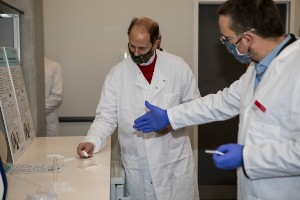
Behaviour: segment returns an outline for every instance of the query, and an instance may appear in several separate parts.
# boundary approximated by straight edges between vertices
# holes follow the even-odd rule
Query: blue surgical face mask
[[[249,50],[246,54],[242,54],[239,52],[235,43],[226,42],[225,44],[227,49],[240,63],[244,64],[248,64],[252,61],[251,60],[249,53]]]

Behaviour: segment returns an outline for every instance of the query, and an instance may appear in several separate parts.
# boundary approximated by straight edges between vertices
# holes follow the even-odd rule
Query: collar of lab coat
[[[150,101],[153,98],[162,90],[165,85],[167,81],[167,77],[165,74],[167,71],[163,69],[165,60],[162,58],[164,57],[162,52],[156,50],[157,58],[155,67],[151,83],[150,85],[139,68],[131,59],[131,61],[134,68],[135,69],[136,77],[135,85],[139,87],[146,92],[146,99]]]
[[[251,72],[250,79],[247,91],[248,90],[246,98],[246,103],[247,101],[249,106],[253,104],[249,102],[264,98],[268,90],[277,89],[272,87],[276,86],[276,82],[280,79],[277,77],[281,76],[284,72],[284,70],[288,70],[288,63],[284,62],[288,61],[291,56],[295,56],[292,51],[296,48],[294,47],[300,45],[300,41],[297,41],[285,48],[271,63],[263,78],[260,83],[257,87],[254,93],[250,91],[254,91],[254,84],[256,73],[255,69],[254,68],[254,63],[253,63],[248,67],[251,68]]]

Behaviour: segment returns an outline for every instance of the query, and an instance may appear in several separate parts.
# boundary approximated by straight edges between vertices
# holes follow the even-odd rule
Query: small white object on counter
[[[205,152],[211,154],[215,154],[224,155],[224,153],[219,151],[213,150],[205,150]]]
[[[82,152],[86,158],[87,157],[89,156],[87,152],[84,150]]]

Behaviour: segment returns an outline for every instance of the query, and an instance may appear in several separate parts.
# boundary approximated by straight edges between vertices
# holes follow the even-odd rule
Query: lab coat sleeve
[[[117,103],[116,82],[113,75],[112,71],[107,75],[101,94],[100,101],[97,107],[96,111],[96,115],[94,120],[86,136],[85,141],[93,143],[95,148],[94,153],[99,151],[106,144],[107,140],[112,134],[117,126]]]
[[[200,97],[200,93],[195,79],[194,75],[189,66],[185,63],[186,66],[183,68],[186,70],[184,70],[181,83],[183,83],[181,90],[182,98],[180,104],[184,103],[192,101],[192,100]]]
[[[61,64],[52,62],[51,64],[54,64],[53,69],[53,73],[48,75],[50,75],[53,76],[52,83],[49,96],[45,99],[46,105],[46,114],[48,114],[50,113],[54,110],[59,107],[62,101],[63,95],[63,87],[62,70],[60,65]]]
[[[198,98],[190,102],[179,105],[180,106],[173,107],[167,110],[168,116],[173,129],[176,130],[183,127],[201,124],[207,123],[215,121],[220,121],[232,118],[239,114],[240,104],[240,95],[241,87],[243,83],[243,75],[239,80],[234,82],[229,88],[225,88],[224,90],[217,93]]]

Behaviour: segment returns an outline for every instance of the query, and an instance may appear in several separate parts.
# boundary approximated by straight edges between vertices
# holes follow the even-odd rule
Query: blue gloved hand
[[[133,128],[134,128],[145,133],[153,132],[154,131],[158,131],[164,128],[170,124],[167,113],[167,111],[151,104],[147,101],[145,101],[145,105],[150,111],[135,120],[134,123]]]
[[[243,145],[237,144],[224,144],[226,145],[222,145],[216,149],[216,150],[224,153],[224,155],[214,154],[213,156],[213,160],[216,167],[220,169],[229,170],[235,169],[243,165]]]

